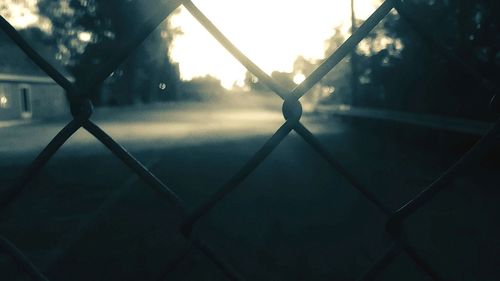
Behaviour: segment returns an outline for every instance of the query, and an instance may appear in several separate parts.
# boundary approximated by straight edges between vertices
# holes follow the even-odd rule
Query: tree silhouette
[[[153,0],[133,1],[105,0],[68,0],[62,1],[40,0],[37,5],[41,14],[50,19],[52,26],[52,35],[55,39],[58,51],[56,57],[65,64],[76,79],[76,83],[85,82],[85,77],[102,63],[109,59],[122,46],[128,43],[131,35],[145,23],[154,9],[175,9],[174,1],[157,1]],[[168,47],[172,39],[172,31],[168,26],[168,22],[164,21],[147,39],[141,46],[130,54],[128,58],[110,78],[107,85],[111,90],[104,93],[97,91],[90,93],[92,99],[97,103],[128,104],[132,103],[175,98],[178,78],[176,67],[168,60]]]
[[[471,1],[462,0],[454,1],[410,0],[403,4],[425,34],[417,30],[412,22],[395,12],[391,13],[363,40],[358,48],[356,65],[359,73],[359,82],[356,105],[367,107],[384,107],[393,109],[442,114],[474,118],[488,118],[492,115],[486,110],[492,93],[480,88],[477,81],[457,67],[456,63],[445,58],[430,41],[429,38],[443,46],[447,52],[455,54],[465,63],[470,65],[491,81],[497,82],[500,72],[500,2],[491,0]],[[348,80],[349,69],[339,72],[334,69],[321,83],[329,85],[339,84],[342,79]],[[332,53],[343,39],[336,32],[328,41],[326,54]],[[343,92],[350,96],[348,86]]]

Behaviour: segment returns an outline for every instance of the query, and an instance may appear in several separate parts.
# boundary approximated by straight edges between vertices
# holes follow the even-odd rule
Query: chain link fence
[[[455,177],[477,163],[477,159],[497,142],[500,129],[500,121],[496,123],[479,141],[452,166],[412,199],[404,203],[396,210],[391,209],[385,205],[329,152],[301,121],[302,107],[299,99],[303,96],[345,57],[394,9],[421,37],[433,49],[477,81],[485,91],[493,96],[491,104],[493,110],[498,110],[498,89],[477,71],[451,52],[428,32],[406,7],[404,1],[396,0],[385,0],[345,42],[300,84],[290,92],[282,87],[233,45],[190,0],[176,2],[171,10],[153,10],[150,17],[131,37],[128,43],[121,46],[113,57],[102,64],[81,83],[73,84],[35,51],[2,16],[0,20],[0,28],[43,70],[66,91],[71,107],[72,119],[50,142],[15,182],[0,200],[0,212],[13,202],[64,143],[77,131],[82,128],[91,134],[104,145],[146,183],[164,197],[166,204],[173,204],[183,215],[183,222],[179,230],[192,246],[199,249],[210,260],[231,280],[246,280],[222,255],[215,253],[212,249],[195,231],[197,223],[256,169],[283,140],[293,131],[305,140],[333,169],[344,177],[351,186],[365,197],[387,217],[386,229],[392,240],[392,244],[364,274],[360,275],[358,280],[373,280],[399,255],[403,252],[407,254],[419,268],[433,280],[444,280],[436,268],[424,259],[406,239],[404,221],[418,210],[423,207]],[[282,110],[285,121],[255,154],[214,194],[200,206],[189,212],[182,199],[90,119],[94,108],[88,97],[90,92],[116,69],[126,58],[178,5],[182,5],[242,64],[263,83],[283,100]],[[11,242],[0,234],[0,249],[3,254],[10,256],[24,273],[28,274],[33,280],[42,281],[50,280]],[[176,264],[185,258],[187,251],[167,267],[175,268]]]

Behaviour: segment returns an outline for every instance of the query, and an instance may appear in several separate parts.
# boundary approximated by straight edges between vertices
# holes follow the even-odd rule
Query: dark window
[[[25,87],[24,87],[20,89],[21,93],[21,106],[22,112],[31,112],[30,104],[29,97],[30,99],[29,93],[29,89]]]

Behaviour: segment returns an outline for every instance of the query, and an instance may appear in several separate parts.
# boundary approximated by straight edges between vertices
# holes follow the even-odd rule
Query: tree
[[[350,59],[346,58],[339,62],[337,66],[328,73],[319,83],[324,87],[330,88],[332,93],[333,94],[327,99],[336,103],[348,104],[352,104],[352,90],[350,82],[352,78]],[[327,57],[336,51],[346,39],[338,26],[331,37],[325,41],[325,57]]]
[[[485,0],[481,1],[443,1],[416,0],[406,1],[405,8],[412,13],[403,17],[393,17],[391,21],[386,21],[385,29],[395,37],[401,38],[404,46],[399,61],[387,67],[388,71],[394,73],[392,80],[384,83],[396,90],[395,85],[402,83],[400,77],[413,77],[413,82],[398,90],[406,94],[406,108],[413,110],[454,115],[473,118],[488,118],[487,107],[492,94],[478,87],[478,82],[474,80],[470,74],[464,72],[455,62],[444,57],[431,41],[436,41],[446,49],[448,53],[456,54],[464,62],[470,65],[492,81],[499,75],[500,65],[495,65],[495,55],[500,51],[500,42],[498,41],[499,25],[498,15],[500,8],[498,1]],[[410,15],[431,39],[415,31],[415,25],[406,19]]]
[[[477,70],[491,81],[497,81],[500,76],[500,43],[498,35],[500,31],[500,2],[492,0],[470,1],[452,1],[410,0],[403,3],[409,15],[427,35],[422,36],[411,21],[395,12],[390,13],[360,44],[357,50],[356,67],[359,73],[359,80],[357,106],[379,106],[393,109],[435,113],[475,118],[488,118],[487,108],[491,95],[487,90],[481,89],[471,75],[466,73],[452,60],[446,59],[435,46],[434,41],[439,42],[447,52],[455,54],[462,60]],[[332,37],[329,41],[330,49],[336,49],[341,38]],[[333,86],[331,72],[323,83]],[[336,77],[347,76],[347,70]]]
[[[151,12],[157,9],[166,9],[173,10],[176,6],[174,1],[157,1],[153,0],[131,1],[109,0],[65,0],[59,1],[39,0],[38,7],[41,14],[50,19],[52,26],[52,35],[55,39],[58,51],[56,57],[65,64],[76,79],[76,83],[84,83],[86,76],[102,63],[114,55],[118,48],[128,43],[133,32],[138,30],[150,17]],[[176,84],[178,80],[178,72],[169,60],[168,55],[168,46],[171,41],[172,36],[166,20],[148,38],[139,48],[132,52],[129,56],[106,83],[107,87],[111,89],[106,96],[99,91],[90,93],[91,98],[97,103],[129,104],[141,101],[146,102],[157,99],[170,99],[175,97]],[[167,88],[170,95],[159,95],[160,92],[164,93]]]

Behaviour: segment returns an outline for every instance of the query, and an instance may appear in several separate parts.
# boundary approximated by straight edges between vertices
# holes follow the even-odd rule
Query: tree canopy
[[[350,101],[345,96],[357,95],[356,106],[383,107],[398,110],[425,112],[475,118],[491,118],[493,113],[488,112],[488,105],[493,93],[479,84],[482,84],[456,62],[468,65],[487,79],[498,85],[500,74],[500,2],[491,0],[473,1],[461,0],[455,1],[412,0],[403,2],[402,15],[395,11],[391,12],[357,48],[356,52],[358,59],[355,66],[359,69],[357,80],[357,93],[348,92],[353,87],[344,87],[344,93],[333,94],[331,100],[339,102],[339,96],[344,96],[343,102]],[[348,68],[343,71],[332,71],[321,83],[332,86],[346,85],[352,72]],[[326,54],[333,52],[344,39],[335,35],[328,41]]]
[[[38,5],[39,13],[50,20],[52,25],[52,36],[57,47],[57,58],[67,65],[77,82],[82,81],[86,82],[84,78],[102,64],[115,55],[121,47],[129,44],[135,33],[147,31],[142,27],[150,24],[151,14],[156,9],[164,9],[171,12],[176,6],[176,1],[160,1],[152,0],[132,1],[104,0],[65,0],[61,1],[39,0]],[[176,68],[168,59],[168,47],[175,31],[168,28],[168,20],[159,25],[139,47],[132,52],[127,59],[112,75],[107,81],[109,90],[104,93],[97,90],[90,96],[98,103],[127,104],[141,101],[146,102],[157,99],[171,99],[175,97],[176,86],[178,79]]]

